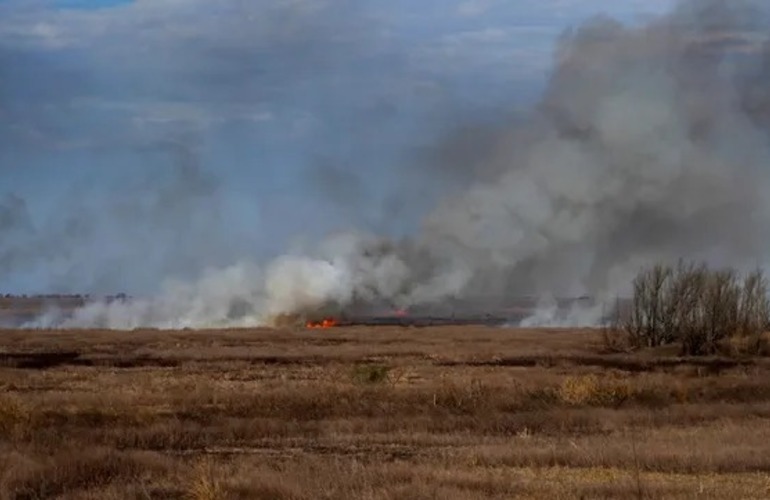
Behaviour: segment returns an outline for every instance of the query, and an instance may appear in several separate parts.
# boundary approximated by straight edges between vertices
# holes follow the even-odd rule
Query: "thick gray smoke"
[[[589,295],[608,298],[623,293],[639,266],[657,259],[698,258],[737,266],[765,264],[770,236],[770,91],[770,40],[767,35],[768,5],[748,2],[691,1],[642,27],[629,27],[599,16],[562,36],[556,52],[553,72],[542,99],[526,119],[495,127],[465,128],[474,131],[461,146],[465,154],[436,154],[446,162],[429,168],[437,178],[456,177],[467,187],[453,192],[425,217],[419,234],[408,241],[392,242],[351,233],[328,241],[313,249],[300,249],[258,269],[246,264],[211,271],[195,284],[170,284],[160,298],[135,303],[88,306],[64,324],[71,326],[199,326],[221,324],[259,324],[285,313],[309,313],[323,307],[383,303],[399,307],[437,303],[450,299],[499,306],[520,295]],[[457,149],[456,133],[438,151]],[[529,320],[534,324],[551,321],[547,311]]]
[[[767,8],[753,13],[745,3],[689,2],[668,16],[639,29],[629,29],[609,19],[597,18],[563,37],[557,51],[556,66],[542,101],[525,125],[495,130],[495,144],[479,154],[485,180],[473,184],[466,192],[446,200],[425,222],[425,244],[442,250],[448,260],[470,269],[463,293],[486,290],[500,296],[519,291],[561,294],[617,292],[641,264],[654,259],[699,258],[741,266],[763,263],[767,257],[770,173],[768,169],[767,85],[769,48],[766,31],[755,25],[758,19],[766,18]]]

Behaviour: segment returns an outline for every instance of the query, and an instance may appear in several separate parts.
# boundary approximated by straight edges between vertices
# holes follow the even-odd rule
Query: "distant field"
[[[473,327],[410,328],[354,327],[323,330],[134,331],[0,331],[0,498],[314,499],[641,498],[769,498],[770,486],[770,363],[764,359],[676,359],[669,353],[603,354],[598,332],[587,330],[534,330]]]
[[[79,296],[33,296],[29,297],[7,296],[0,296],[0,312],[10,312],[14,311],[23,312],[39,313],[47,307],[53,306],[64,309],[68,309],[80,307],[86,302],[86,298]]]
[[[431,326],[454,325],[506,325],[517,324],[522,320],[532,315],[538,308],[538,299],[531,297],[520,297],[507,300],[506,304],[490,308],[483,298],[475,300],[451,302],[427,306],[415,306],[406,311],[400,311],[384,305],[376,306],[363,306],[350,310],[330,312],[338,324],[348,326]],[[103,303],[113,302],[130,303],[133,299],[122,294],[95,297],[80,295],[22,296],[0,295],[0,328],[20,328],[47,312],[54,311],[66,317],[85,305],[95,302]],[[560,298],[555,302],[561,311],[566,311],[577,305],[592,305],[591,299],[586,297]],[[307,319],[322,320],[328,316],[325,312]]]
[[[65,313],[69,313],[85,305],[90,298],[86,296],[75,295],[23,296],[0,295],[0,327],[19,327],[49,310],[53,309]],[[116,296],[107,296],[99,299],[108,301],[115,300]]]

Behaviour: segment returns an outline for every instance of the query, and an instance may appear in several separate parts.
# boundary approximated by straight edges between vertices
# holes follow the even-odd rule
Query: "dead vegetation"
[[[292,330],[84,332],[3,331],[0,358],[0,499],[64,498],[291,499],[341,498],[406,499],[440,498],[766,498],[770,492],[770,359],[723,356],[675,357],[663,347],[611,354],[603,353],[601,330],[523,330],[467,327],[443,328],[346,328],[317,331]]]

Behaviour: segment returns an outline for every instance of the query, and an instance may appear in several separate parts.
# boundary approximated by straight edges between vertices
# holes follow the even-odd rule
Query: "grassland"
[[[350,328],[322,330],[135,331],[0,331],[0,498],[159,499],[299,499],[656,498],[769,498],[770,489],[770,363],[762,358],[673,358],[671,352],[603,353],[599,332],[587,330],[533,330],[472,327],[410,328]]]

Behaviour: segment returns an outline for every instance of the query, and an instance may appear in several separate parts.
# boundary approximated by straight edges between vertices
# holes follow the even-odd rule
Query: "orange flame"
[[[307,321],[306,328],[317,329],[321,329],[330,328],[334,327],[338,325],[338,321],[333,318],[326,318],[320,321]]]

